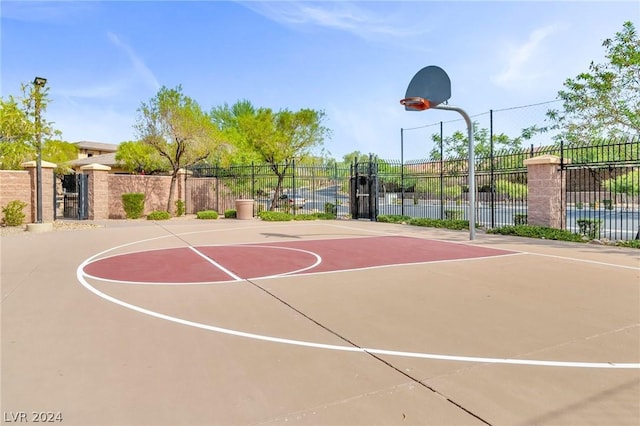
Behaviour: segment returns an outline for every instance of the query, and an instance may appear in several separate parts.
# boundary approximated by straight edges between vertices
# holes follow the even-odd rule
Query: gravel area
[[[69,231],[83,229],[89,229],[102,227],[103,226],[91,223],[82,222],[60,221],[53,221],[53,231]],[[15,227],[3,226],[0,227],[0,237],[11,235],[17,235],[28,234],[26,224],[25,225]]]

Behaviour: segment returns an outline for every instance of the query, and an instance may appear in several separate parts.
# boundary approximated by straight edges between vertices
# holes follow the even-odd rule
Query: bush
[[[144,201],[145,195],[142,193],[126,193],[122,195],[122,201],[125,214],[128,219],[136,219],[141,217],[144,209]]]
[[[4,216],[2,220],[2,223],[7,226],[19,226],[23,224],[25,217],[25,215],[22,210],[28,205],[20,200],[13,200],[8,203],[7,206],[3,207],[2,210]]]
[[[446,210],[444,211],[445,219],[448,220],[461,220],[463,216],[463,211],[459,210]]]
[[[333,214],[335,217],[337,214],[337,207],[335,204],[328,202],[326,202],[324,206],[324,212],[329,214]]]
[[[316,212],[318,213],[304,214],[297,214],[293,216],[293,220],[299,221],[306,220],[332,220],[336,218],[336,215],[335,215],[331,213],[326,213]]]
[[[175,202],[176,210],[176,216],[179,217],[183,216],[185,213],[185,205],[184,201],[180,200],[176,200]]]
[[[196,213],[196,215],[198,219],[217,219],[219,215],[216,211],[210,210],[206,210],[204,211],[200,211]]]
[[[418,226],[440,228],[456,230],[462,230],[469,229],[469,221],[465,220],[456,220],[420,218],[409,219],[408,223],[409,225]]]
[[[147,220],[166,220],[170,219],[171,216],[170,216],[169,212],[163,211],[154,211],[147,215]]]
[[[289,221],[293,220],[293,215],[285,212],[271,211],[263,211],[258,214],[258,217],[264,221]]]
[[[376,218],[378,222],[389,223],[397,223],[408,222],[411,218],[412,217],[400,215],[380,215]]]
[[[589,238],[590,239],[596,239],[600,237],[600,228],[602,221],[598,219],[578,219],[576,222],[579,228],[580,234]]]
[[[618,246],[632,248],[640,249],[640,240],[636,239],[634,240],[620,241],[616,242],[617,247]]]
[[[526,225],[528,222],[528,215],[526,214],[521,214],[517,213],[513,215],[514,224],[517,225]]]
[[[522,225],[517,225],[513,226],[507,226],[496,228],[486,230],[487,234],[495,234],[517,236],[544,239],[577,242],[584,242],[585,240],[579,235],[566,230],[538,226]]]
[[[224,213],[224,217],[227,218],[236,218],[237,216],[237,214],[236,210],[232,209],[228,210],[227,209]]]

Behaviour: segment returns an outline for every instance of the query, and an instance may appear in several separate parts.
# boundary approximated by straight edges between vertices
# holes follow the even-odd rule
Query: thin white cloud
[[[387,8],[394,3],[363,3],[368,6],[368,9],[352,2],[330,2],[326,3],[296,2],[282,1],[284,2],[241,2],[245,7],[275,22],[285,25],[302,28],[317,27],[328,28],[351,33],[364,39],[380,39],[412,37],[429,32],[425,25],[407,24],[416,21],[411,17],[404,17],[396,10]],[[373,6],[381,6],[384,7],[377,12],[373,10]]]
[[[84,19],[88,16],[95,14],[99,7],[98,2],[82,1],[24,1],[2,1],[2,6],[0,9],[0,13],[3,19],[8,19],[25,22],[50,23],[64,23],[73,22],[80,19]]]
[[[131,47],[120,40],[120,39],[116,34],[109,32],[107,35],[112,43],[113,43],[118,47],[125,51],[131,62],[137,75],[142,78],[146,85],[155,90],[159,89],[160,85],[157,79],[153,73]]]
[[[506,50],[507,63],[502,72],[496,75],[493,80],[498,86],[509,87],[532,82],[541,78],[544,76],[544,59],[545,43],[549,38],[553,34],[558,30],[558,26],[545,26],[531,31],[527,40],[522,44],[513,46]]]
[[[131,91],[132,86],[138,86],[141,80],[143,85],[155,91],[159,89],[160,84],[153,73],[131,47],[125,43],[114,33],[108,32],[107,37],[115,46],[124,51],[130,62],[133,70],[122,73],[125,77],[113,79],[97,86],[83,86],[78,88],[68,89],[64,89],[57,91],[61,95],[69,98],[100,99],[109,99],[124,95]]]

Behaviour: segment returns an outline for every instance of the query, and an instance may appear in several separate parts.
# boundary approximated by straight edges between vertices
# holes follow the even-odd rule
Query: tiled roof
[[[118,145],[114,144],[86,141],[79,141],[72,144],[76,145],[79,149],[85,149],[103,151],[112,152],[116,152],[118,148]]]
[[[67,164],[72,167],[81,166],[97,163],[103,165],[112,167],[118,164],[115,158],[116,154],[115,153],[111,153],[100,155],[69,161]]]

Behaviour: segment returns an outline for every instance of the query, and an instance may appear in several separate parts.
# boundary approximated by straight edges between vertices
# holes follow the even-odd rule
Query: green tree
[[[451,136],[444,137],[442,142],[444,157],[455,158],[466,158],[468,151],[468,132],[455,131]],[[474,152],[476,157],[489,157],[491,150],[491,144],[489,130],[485,128],[480,128],[477,122],[473,122]],[[521,147],[524,138],[521,136],[515,138],[511,138],[504,134],[493,135],[493,148],[494,152],[507,149],[517,149]],[[432,134],[431,140],[436,144],[430,152],[430,159],[435,160],[440,160],[440,134]]]
[[[208,158],[220,148],[220,143],[217,131],[210,118],[193,99],[183,94],[181,85],[174,89],[169,89],[163,86],[154,97],[147,103],[142,103],[138,111],[138,119],[134,126],[141,141],[156,150],[158,154],[168,162],[171,173],[171,184],[167,204],[167,212],[173,212],[175,186],[179,170],[190,166]]]
[[[563,110],[550,110],[547,114],[553,123],[551,127],[560,130],[558,138],[572,143],[589,144],[594,139],[610,138],[625,135],[635,135],[640,133],[640,59],[640,41],[632,21],[624,22],[622,31],[616,33],[613,39],[607,39],[601,44],[605,49],[607,62],[598,64],[591,61],[589,70],[565,81],[564,90],[558,91],[558,96],[563,102]]]
[[[38,147],[36,133],[39,129],[42,138],[43,149],[47,141],[59,136],[60,132],[53,128],[52,123],[42,120],[43,115],[50,100],[47,87],[39,87],[37,91],[34,84],[21,84],[22,96],[17,99],[10,95],[7,100],[0,99],[0,169],[20,169],[23,162],[36,158]],[[39,109],[40,121],[36,122],[36,109]]]
[[[275,112],[269,108],[254,108],[249,101],[240,101],[231,107],[227,105],[213,110],[211,116],[218,129],[222,131],[225,138],[241,151],[243,156],[252,160],[266,163],[277,178],[276,186],[270,208],[274,210],[281,192],[285,175],[295,160],[303,159],[312,154],[313,148],[321,148],[325,138],[330,136],[330,130],[321,124],[325,117],[324,112],[310,109],[303,109],[294,112],[286,109]]]
[[[361,153],[360,151],[354,151],[343,155],[342,160],[343,158],[343,164],[348,165],[353,164],[356,159],[359,163],[364,163],[369,161],[369,157],[370,158],[368,154]]]
[[[12,170],[20,169],[20,164],[33,157],[33,148],[30,143],[31,136],[32,132],[31,125],[26,114],[20,107],[14,98],[11,95],[7,101],[0,100],[0,168]]]
[[[168,162],[159,154],[157,149],[150,145],[141,141],[127,141],[119,144],[115,157],[116,161],[122,165],[123,169],[131,173],[138,174],[146,174],[148,175],[161,173],[169,170]]]
[[[78,147],[71,143],[58,140],[48,140],[43,144],[42,155],[43,160],[53,163],[57,165],[55,172],[58,175],[62,175],[70,173],[72,169],[67,163],[78,158]]]
[[[214,159],[216,163],[228,163],[236,165],[242,165],[263,161],[248,140],[246,133],[241,129],[240,122],[242,116],[254,116],[256,113],[256,108],[247,100],[241,100],[230,106],[226,102],[223,106],[214,107],[210,112],[211,119],[215,125],[222,134],[223,139],[228,143],[229,149],[220,151],[218,156]]]
[[[605,180],[601,182],[602,187],[614,193],[627,195],[628,196],[636,196],[640,195],[640,171],[636,170],[632,170],[625,174]]]

